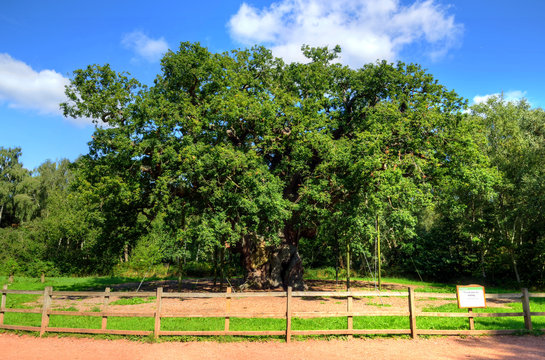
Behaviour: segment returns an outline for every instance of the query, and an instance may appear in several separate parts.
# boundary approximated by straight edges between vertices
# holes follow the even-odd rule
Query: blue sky
[[[31,170],[46,160],[73,159],[87,152],[94,126],[85,119],[63,119],[57,104],[63,100],[63,90],[73,71],[91,64],[110,64],[114,70],[128,72],[142,82],[150,84],[159,72],[161,54],[168,49],[176,49],[180,41],[198,41],[215,53],[262,43],[276,54],[289,62],[301,59],[299,49],[302,44],[319,46],[340,44],[343,49],[342,62],[355,68],[378,59],[419,63],[450,89],[454,89],[472,103],[501,92],[509,99],[527,98],[534,107],[545,107],[545,72],[542,67],[545,59],[545,2],[540,0],[513,1],[495,0],[437,0],[419,1],[377,0],[354,0],[200,1],[95,1],[91,2],[58,0],[50,1],[3,0],[0,4],[0,147],[23,147],[22,163]]]

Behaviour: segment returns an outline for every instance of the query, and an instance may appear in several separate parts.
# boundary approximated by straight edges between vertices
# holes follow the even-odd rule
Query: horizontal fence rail
[[[286,291],[264,292],[250,292],[232,293],[229,287],[225,293],[192,293],[164,292],[161,286],[154,292],[111,292],[110,287],[102,291],[53,291],[52,287],[46,287],[43,291],[11,290],[5,285],[1,291],[0,318],[0,329],[38,331],[42,335],[46,332],[60,332],[75,333],[155,336],[181,336],[185,335],[198,336],[230,335],[243,336],[285,336],[288,343],[293,335],[345,335],[390,334],[405,334],[415,338],[419,335],[460,335],[507,334],[519,332],[521,330],[474,330],[474,318],[493,317],[524,317],[525,330],[532,331],[531,316],[545,316],[545,312],[531,312],[529,301],[530,297],[539,298],[545,297],[545,293],[528,293],[526,288],[519,293],[499,294],[486,294],[486,299],[511,299],[522,303],[523,312],[482,312],[476,313],[469,309],[467,313],[451,312],[431,312],[417,311],[415,299],[456,299],[456,294],[415,292],[411,286],[405,292],[345,291],[292,291],[291,286]],[[163,299],[190,299],[188,298],[206,299],[221,298],[225,299],[224,311],[190,314],[169,312],[164,309]],[[179,330],[161,330],[161,322],[162,318],[225,318],[224,329],[215,331]],[[363,311],[353,311],[353,299],[364,297],[380,298],[393,297],[407,297],[407,310]],[[396,316],[409,318],[410,329],[353,329],[353,317],[375,317],[377,316]],[[234,331],[230,329],[230,318],[274,318],[285,319],[286,329],[266,331]],[[281,311],[231,311],[231,301],[238,298],[285,298],[285,308]],[[53,297],[97,297],[102,299],[101,311],[66,311],[52,309]],[[315,299],[328,297],[346,300],[346,311],[293,311],[293,298]],[[293,318],[325,318],[328,317],[347,317],[347,329],[311,330],[294,330],[291,323]],[[469,330],[447,330],[417,329],[417,317],[446,317],[469,318]],[[102,318],[101,329],[52,327],[48,325],[51,315],[98,317]],[[147,311],[110,311],[112,295],[118,298],[155,298],[155,310]],[[107,328],[109,317],[153,318],[154,322],[153,330],[116,330]],[[6,308],[7,295],[43,295],[43,304],[41,309]],[[41,314],[41,326],[4,325],[4,313],[20,313]]]

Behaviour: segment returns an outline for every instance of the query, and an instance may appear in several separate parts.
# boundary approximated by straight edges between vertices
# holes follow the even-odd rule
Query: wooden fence
[[[475,313],[470,310],[466,313],[438,312],[417,312],[415,298],[456,299],[456,294],[415,292],[410,286],[406,292],[393,292],[353,291],[338,292],[324,291],[294,291],[290,288],[282,292],[250,292],[232,293],[229,287],[225,293],[192,293],[164,292],[162,287],[157,288],[156,292],[112,292],[107,287],[104,292],[90,291],[53,291],[52,287],[47,287],[42,291],[18,290],[8,290],[6,285],[1,291],[0,322],[0,329],[39,331],[41,336],[46,332],[59,332],[128,335],[152,335],[156,338],[162,335],[186,335],[199,336],[222,335],[238,335],[285,336],[288,343],[293,335],[340,335],[373,334],[406,334],[416,339],[417,335],[459,335],[508,334],[521,331],[516,329],[508,330],[474,330],[474,317],[524,317],[525,330],[532,331],[531,316],[545,316],[545,312],[530,312],[530,297],[545,297],[544,293],[528,293],[527,289],[522,289],[521,293],[499,294],[486,294],[486,299],[511,299],[522,303],[523,312]],[[185,299],[190,298],[225,298],[225,313],[216,314],[188,314],[170,313],[163,310],[163,300],[171,298]],[[170,317],[187,318],[225,318],[224,331],[169,331],[161,330],[161,319]],[[285,309],[280,312],[231,312],[231,298],[278,297],[285,299]],[[353,311],[353,299],[361,297],[380,297],[407,297],[407,311]],[[230,331],[230,318],[280,318],[285,319],[287,329],[278,331]],[[102,301],[102,310],[97,312],[71,311],[62,311],[51,309],[52,300],[54,296],[75,297],[100,297]],[[346,299],[346,310],[322,312],[316,311],[293,311],[292,298],[303,298],[330,297]],[[368,317],[370,316],[394,316],[409,317],[410,329],[353,329],[353,317]],[[156,297],[156,310],[145,312],[129,312],[109,311],[110,296],[129,298],[136,297]],[[292,330],[292,318],[322,318],[325,317],[347,317],[347,329],[323,330]],[[457,317],[468,318],[468,330],[434,330],[417,328],[417,317]],[[50,315],[102,317],[101,329],[49,327]],[[108,320],[110,316],[121,317],[154,317],[154,331],[107,329]],[[6,298],[8,294],[20,294],[43,295],[43,309],[28,309],[6,308]],[[41,314],[41,326],[4,325],[4,313],[16,313],[32,313]]]

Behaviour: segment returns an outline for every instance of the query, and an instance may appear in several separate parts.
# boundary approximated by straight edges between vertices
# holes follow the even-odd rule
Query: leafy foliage
[[[531,109],[526,102],[508,103],[499,98],[473,107],[465,114],[466,101],[442,85],[417,64],[378,62],[354,70],[334,62],[341,49],[302,47],[309,62],[286,64],[262,47],[216,54],[195,43],[181,43],[179,50],[167,52],[161,63],[161,71],[150,88],[106,65],[92,65],[76,71],[66,91],[69,101],[61,105],[66,116],[93,118],[97,124],[88,153],[72,164],[46,162],[31,173],[18,162],[21,150],[0,148],[0,239],[8,248],[3,267],[25,272],[56,271],[67,273],[108,272],[121,260],[142,271],[164,262],[181,266],[208,262],[215,273],[240,261],[247,272],[270,272],[280,263],[284,283],[299,261],[308,266],[343,266],[351,255],[359,270],[372,271],[378,241],[386,245],[381,260],[389,273],[406,272],[432,278],[467,276],[507,277],[514,270],[516,280],[543,279],[543,200],[544,118],[542,109]]]

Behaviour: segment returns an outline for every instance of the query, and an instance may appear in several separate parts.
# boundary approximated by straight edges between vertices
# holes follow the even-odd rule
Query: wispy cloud
[[[121,42],[124,47],[133,51],[139,56],[150,62],[157,62],[168,49],[168,44],[164,38],[152,39],[140,31],[135,31],[128,34],[124,35]]]
[[[473,104],[486,103],[490,99],[494,97],[501,98],[507,102],[517,102],[525,98],[527,91],[513,90],[511,91],[482,95],[478,95],[473,98]]]
[[[64,92],[65,86],[69,84],[69,79],[65,77],[53,70],[45,70],[37,71],[22,61],[12,58],[8,53],[0,53],[0,101],[7,103],[9,107],[13,108],[37,110],[40,114],[57,115],[62,115],[59,104],[67,100]],[[69,119],[77,124],[85,124],[92,123],[90,119]]]
[[[455,22],[454,16],[449,14],[446,7],[436,4],[434,0],[418,1],[409,6],[402,6],[399,0],[280,0],[267,7],[259,9],[243,2],[237,13],[231,17],[228,26],[232,38],[246,45],[263,44],[271,47],[275,55],[282,57],[287,61],[305,61],[300,49],[302,44],[314,46],[330,46],[341,45],[343,50],[341,62],[353,66],[358,66],[381,59],[394,60],[398,58],[401,51],[411,44],[415,44],[424,49],[428,56],[435,59],[445,55],[451,47],[458,46],[464,26]]]

